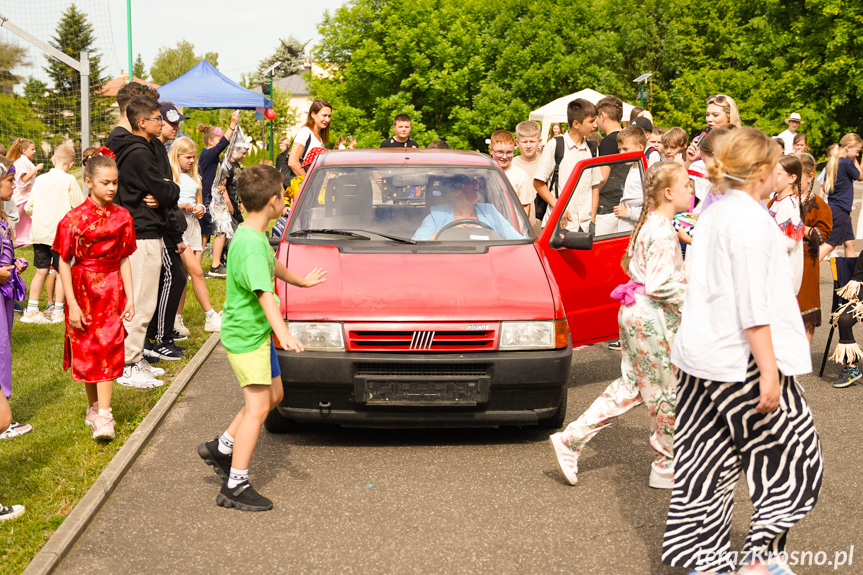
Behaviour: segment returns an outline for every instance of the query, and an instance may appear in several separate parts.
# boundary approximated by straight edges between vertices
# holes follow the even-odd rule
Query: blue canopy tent
[[[206,108],[220,108],[241,109],[272,108],[272,100],[261,93],[255,93],[244,88],[221,73],[206,60],[202,60],[183,75],[159,88],[160,97],[162,101],[169,100],[177,107]]]

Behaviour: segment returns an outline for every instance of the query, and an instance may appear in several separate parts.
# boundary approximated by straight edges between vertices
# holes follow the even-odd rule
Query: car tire
[[[568,388],[564,387],[561,398],[560,404],[554,414],[550,417],[539,421],[539,427],[547,429],[558,429],[563,426],[565,419],[567,406]]]
[[[267,416],[264,423],[265,428],[269,433],[278,434],[288,433],[295,430],[299,424],[294,420],[283,416],[275,407]]]

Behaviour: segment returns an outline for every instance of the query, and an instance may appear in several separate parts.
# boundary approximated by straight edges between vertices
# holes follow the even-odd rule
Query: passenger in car
[[[445,226],[459,220],[473,220],[476,227],[484,227],[480,224],[486,224],[504,240],[525,239],[497,210],[491,203],[478,203],[480,196],[480,179],[462,174],[458,174],[450,179],[454,189],[451,195],[452,202],[433,206],[415,233],[412,239],[421,241],[434,240]],[[471,222],[465,222],[463,226],[471,226]]]

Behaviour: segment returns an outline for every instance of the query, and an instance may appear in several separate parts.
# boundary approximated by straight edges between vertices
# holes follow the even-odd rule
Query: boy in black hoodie
[[[163,247],[162,239],[167,230],[166,211],[176,206],[180,188],[171,180],[166,178],[151,140],[160,136],[163,121],[158,101],[146,96],[134,96],[126,107],[126,117],[132,133],[121,127],[114,128],[105,144],[116,154],[119,175],[118,190],[113,202],[127,209],[132,216],[135,228],[137,248],[130,258],[136,314],[130,322],[124,322],[127,332],[125,343],[125,366],[123,375],[116,382],[127,386],[146,389],[163,385],[156,377],[165,373],[162,369],[152,368],[142,355],[147,327],[156,308]]]

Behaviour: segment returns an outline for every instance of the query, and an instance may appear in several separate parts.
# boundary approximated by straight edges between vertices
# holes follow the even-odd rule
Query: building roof
[[[129,82],[128,74],[122,73],[117,77],[109,80],[105,82],[100,93],[104,96],[114,98],[116,97],[118,92],[123,86]],[[159,84],[133,76],[133,81],[145,84],[157,89],[161,86]]]

